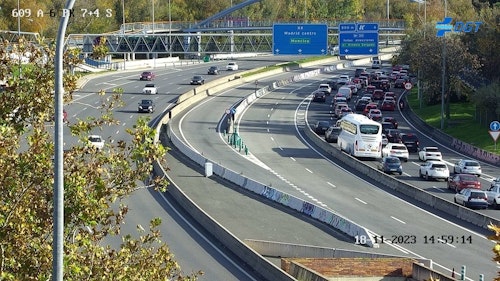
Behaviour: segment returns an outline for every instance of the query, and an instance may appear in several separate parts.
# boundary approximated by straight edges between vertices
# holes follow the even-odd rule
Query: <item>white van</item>
[[[352,95],[352,91],[350,87],[346,86],[343,86],[338,89],[338,94],[340,94],[346,98],[348,102],[349,100],[350,102]]]
[[[373,59],[372,64],[372,69],[380,69],[381,67],[381,61],[378,59]]]

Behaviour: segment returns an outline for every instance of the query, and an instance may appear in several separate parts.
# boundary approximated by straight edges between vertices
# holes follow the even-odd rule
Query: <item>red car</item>
[[[363,113],[363,114],[367,116],[371,109],[377,109],[378,107],[379,106],[375,103],[370,103],[366,105],[364,110]]]
[[[450,189],[455,190],[457,193],[466,188],[481,189],[481,183],[476,175],[468,174],[456,174],[448,178],[447,188]]]
[[[381,110],[384,111],[395,111],[395,103],[391,101],[384,101],[381,106]]]
[[[140,80],[144,80],[151,81],[155,79],[155,74],[153,72],[149,71],[147,71],[143,72],[140,76]]]

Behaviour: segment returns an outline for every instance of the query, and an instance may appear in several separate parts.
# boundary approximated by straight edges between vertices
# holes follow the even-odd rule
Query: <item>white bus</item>
[[[338,144],[341,150],[345,151],[355,157],[380,158],[382,157],[382,127],[380,123],[376,122],[361,114],[349,114],[338,121],[338,125],[343,129],[338,137]]]

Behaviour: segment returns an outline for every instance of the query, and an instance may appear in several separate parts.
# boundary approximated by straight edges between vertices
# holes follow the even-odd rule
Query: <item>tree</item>
[[[147,119],[140,119],[134,127],[127,130],[132,141],[127,142],[120,140],[113,145],[109,144],[99,152],[87,144],[86,138],[92,129],[104,128],[118,124],[113,118],[112,110],[121,105],[121,90],[110,93],[100,92],[102,116],[73,121],[69,126],[71,133],[79,142],[64,151],[64,190],[65,194],[64,215],[64,280],[195,280],[201,271],[184,277],[167,245],[160,240],[161,234],[158,229],[161,222],[160,218],[152,218],[147,230],[138,225],[138,236],[125,235],[120,246],[114,248],[106,244],[104,239],[120,238],[120,226],[127,213],[127,206],[120,202],[138,188],[152,187],[164,192],[168,183],[165,179],[150,177],[153,161],[164,159],[167,148],[153,142],[155,131],[147,126]],[[47,124],[54,114],[53,104],[54,72],[54,49],[26,44],[22,42],[14,51],[23,54],[29,54],[29,63],[22,67],[22,79],[12,71],[18,63],[11,59],[11,54],[4,48],[0,48],[0,77],[7,77],[8,87],[1,92],[0,124],[0,242],[0,280],[49,280],[52,271],[53,195],[53,159],[54,148],[50,128]],[[67,70],[64,75],[65,101],[71,101],[70,91],[74,90],[74,78]],[[66,53],[65,68],[78,62],[78,56]],[[148,185],[141,184],[147,180]]]
[[[500,227],[496,225],[491,224],[487,226],[489,227],[488,228],[494,232],[494,235],[489,236],[488,239],[496,243],[492,250],[494,254],[493,260],[496,264],[500,263]],[[500,272],[498,272],[498,276],[493,280],[497,281],[500,281]]]

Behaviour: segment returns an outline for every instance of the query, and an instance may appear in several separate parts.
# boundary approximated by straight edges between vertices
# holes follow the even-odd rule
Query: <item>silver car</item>
[[[479,162],[478,162],[474,160],[468,160],[462,159],[455,163],[454,168],[454,173],[463,174],[473,174],[478,176],[479,177],[481,176],[482,172],[481,166],[480,166]]]

